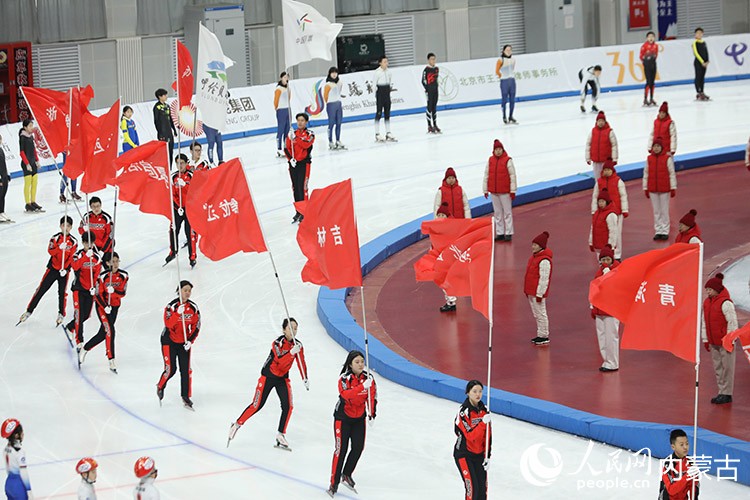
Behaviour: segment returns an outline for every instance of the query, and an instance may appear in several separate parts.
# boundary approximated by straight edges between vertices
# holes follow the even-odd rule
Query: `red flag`
[[[432,280],[449,295],[458,296],[472,296],[472,307],[489,319],[489,301],[490,269],[493,241],[492,218],[480,218],[478,219],[458,219],[436,220],[422,223],[422,232],[429,235],[433,248],[414,265],[418,281]],[[428,267],[434,262],[433,268]]]
[[[607,311],[625,325],[621,344],[622,348],[640,350],[666,350],[681,358],[692,362],[696,361],[696,345],[698,300],[701,289],[699,281],[700,259],[700,246],[683,243],[676,243],[664,249],[650,251],[627,259],[615,269],[591,282],[589,293],[589,302],[596,307]]]
[[[169,187],[169,163],[167,149],[167,143],[155,140],[130,150],[119,157],[114,162],[115,166],[123,167],[123,171],[115,180],[115,184],[119,186],[119,199],[139,206],[140,212],[163,215],[171,221],[172,215],[172,198]]]
[[[82,89],[77,87],[71,89],[70,94],[71,102],[69,108],[71,116],[69,122],[70,127],[68,145],[69,146],[80,138],[81,129],[84,116],[89,113],[88,106],[94,95],[94,91],[90,85]],[[77,175],[71,177],[76,179],[83,170],[82,166]]]
[[[362,285],[362,278],[357,229],[353,206],[351,178],[322,189],[314,190],[306,204],[304,218],[299,227],[297,238],[300,248],[308,260],[301,273],[303,281],[327,286],[332,289]]]
[[[27,87],[20,87],[36,122],[54,157],[61,153],[67,148],[69,141],[68,130],[70,98],[70,92],[62,92],[41,88]]]
[[[81,168],[85,173],[81,185],[81,190],[86,193],[92,193],[105,188],[107,184],[112,182],[116,174],[116,169],[113,163],[117,156],[118,150],[118,143],[120,102],[119,98],[104,115],[97,117],[87,111],[83,116],[78,137],[75,142],[71,143],[70,153],[66,160],[64,171],[70,178],[76,178],[78,174],[70,170]]]
[[[267,250],[261,228],[242,165],[239,159],[232,159],[218,167],[207,171],[196,171],[193,176],[186,205],[186,210],[192,229],[201,236],[200,243],[201,252],[211,260],[217,261],[239,252],[263,252]]]
[[[742,349],[748,360],[750,363],[750,322],[736,330],[725,335],[722,341],[723,346],[727,351],[732,352],[734,349],[734,341],[739,338]]]
[[[178,106],[178,112],[185,106],[190,106],[194,85],[193,60],[189,51],[185,45],[177,40],[177,73],[178,77],[176,82],[173,82],[172,87],[177,92],[179,101]]]

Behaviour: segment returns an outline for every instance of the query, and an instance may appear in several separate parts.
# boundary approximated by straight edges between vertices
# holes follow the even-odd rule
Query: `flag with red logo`
[[[185,106],[190,106],[194,85],[193,60],[189,51],[185,45],[179,41],[176,41],[177,49],[177,80],[173,82],[172,87],[178,94],[178,112]]]
[[[489,319],[489,302],[490,272],[494,234],[492,228],[492,218],[481,218],[477,219],[450,219],[422,222],[422,232],[429,235],[433,248],[414,265],[417,281],[433,281],[450,296],[471,296],[473,308]]]
[[[700,279],[700,246],[683,243],[676,243],[664,249],[654,250],[626,259],[616,268],[591,282],[589,293],[589,301],[594,307],[607,311],[625,325],[620,347],[627,349],[668,351],[676,356],[691,362],[696,362],[696,341],[699,303],[701,290]]]
[[[327,286],[332,289],[357,286],[362,286],[362,279],[357,228],[353,204],[351,178],[347,180],[313,191],[305,205],[296,205],[304,211],[304,218],[299,227],[297,240],[301,250],[308,260],[301,272],[302,281]]]
[[[92,193],[105,188],[107,184],[112,182],[116,174],[116,169],[113,163],[117,157],[118,149],[120,103],[119,98],[111,107],[109,111],[98,117],[86,111],[82,118],[77,139],[71,143],[70,150],[63,171],[71,178],[75,178],[81,173],[77,173],[79,169],[85,173],[81,183],[81,190],[86,193]],[[71,168],[76,170],[71,172]]]
[[[725,349],[731,353],[734,349],[734,344],[737,339],[739,339],[741,347],[749,362],[750,362],[750,322],[732,332],[726,334],[722,340],[722,344]]]
[[[47,143],[54,157],[63,152],[67,147],[69,142],[70,98],[71,92],[63,92],[41,88],[28,87],[24,86],[21,89],[36,123]]]
[[[211,260],[217,261],[239,252],[267,252],[265,241],[240,159],[231,159],[218,167],[207,171],[196,171],[193,175],[186,205],[186,212],[193,228],[201,237],[199,245],[202,253]]]
[[[130,150],[117,158],[114,162],[115,166],[123,170],[113,183],[119,187],[119,199],[139,206],[140,212],[163,215],[171,220],[172,216],[172,198],[170,190],[168,148],[167,143],[154,140]]]

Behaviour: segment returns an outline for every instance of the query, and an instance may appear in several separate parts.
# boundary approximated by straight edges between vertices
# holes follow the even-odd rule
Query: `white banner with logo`
[[[639,57],[640,44],[597,47],[516,56],[517,97],[547,96],[578,91],[581,86],[578,77],[579,70],[598,64],[603,68],[600,80],[605,90],[638,86],[645,84],[645,77]],[[458,106],[485,103],[500,100],[499,78],[495,75],[496,58],[440,63],[439,105]],[[277,123],[273,102],[275,84],[231,89],[228,103],[225,136],[247,135],[275,131]],[[750,34],[706,37],[709,53],[708,78],[725,76],[750,75]],[[659,42],[657,83],[693,81],[694,76],[692,39]],[[372,116],[375,111],[374,71],[341,75],[344,118]],[[392,111],[422,112],[426,102],[421,82],[423,65],[392,69]],[[292,117],[299,112],[307,112],[313,120],[327,119],[322,96],[325,79],[323,75],[319,78],[293,80],[290,84],[292,99]],[[156,139],[153,117],[153,102],[131,104],[141,144]],[[13,172],[20,170],[18,139],[19,124],[0,125],[8,169]],[[51,158],[40,153],[40,165],[52,165]],[[191,137],[183,135],[181,140],[188,142]],[[102,109],[93,113],[100,114],[106,110]],[[192,122],[185,128],[192,129]]]

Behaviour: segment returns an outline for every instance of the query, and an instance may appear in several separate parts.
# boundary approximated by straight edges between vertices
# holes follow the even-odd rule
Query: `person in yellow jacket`
[[[124,105],[120,124],[120,128],[123,136],[123,153],[140,145],[135,122],[132,118],[133,114],[133,109],[129,106],[125,106]]]

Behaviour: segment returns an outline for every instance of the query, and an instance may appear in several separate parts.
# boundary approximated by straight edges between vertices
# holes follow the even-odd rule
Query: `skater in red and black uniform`
[[[654,95],[655,80],[657,72],[657,59],[659,50],[659,46],[655,42],[655,33],[652,31],[648,31],[646,40],[642,45],[640,49],[640,58],[643,65],[646,82],[644,90],[644,95],[643,106],[655,106]]]
[[[352,475],[364,448],[366,427],[365,416],[371,420],[376,417],[377,395],[377,389],[374,379],[365,369],[365,361],[364,356],[360,351],[354,350],[349,352],[338,383],[339,398],[334,411],[334,428],[336,448],[334,452],[330,482],[330,486],[327,492],[332,497],[336,494],[340,480],[356,493],[354,481]]]
[[[119,268],[120,259],[118,253],[114,252],[105,254],[103,260],[108,269],[101,273],[98,280],[98,293],[95,299],[96,313],[100,320],[101,325],[96,335],[89,340],[79,354],[81,363],[83,363],[86,353],[106,339],[106,351],[110,369],[113,373],[117,373],[115,361],[115,324],[122,299],[126,294],[129,277],[127,272]]]
[[[89,203],[91,210],[84,215],[79,226],[79,235],[90,230],[96,237],[95,246],[102,252],[111,252],[113,244],[111,237],[113,226],[113,222],[111,216],[102,210],[102,203],[99,197],[94,196],[90,198]]]
[[[428,126],[428,133],[436,133],[440,135],[441,131],[437,124],[437,106],[439,94],[438,82],[439,76],[439,67],[436,66],[436,55],[430,52],[427,56],[427,65],[423,70],[421,83],[424,89],[427,103],[426,108],[426,115]]]
[[[292,184],[293,194],[295,202],[307,200],[308,194],[308,182],[310,174],[311,162],[311,154],[315,138],[313,131],[307,128],[309,117],[305,112],[296,114],[297,128],[294,132],[293,137],[287,137],[284,151],[289,165],[289,172]],[[297,210],[291,223],[301,222],[304,216]]]
[[[169,235],[170,239],[170,252],[165,260],[165,264],[171,262],[176,257],[178,249],[178,238],[180,229],[184,226],[184,231],[188,246],[189,252],[189,262],[191,267],[194,267],[196,263],[196,233],[192,231],[185,209],[189,189],[193,173],[188,168],[188,157],[184,154],[180,154],[174,159],[178,167],[178,171],[172,174],[172,191],[174,218],[174,224],[176,224],[176,231],[174,225],[170,223]]]
[[[454,458],[464,483],[466,500],[487,500],[487,474],[491,452],[491,417],[482,401],[483,385],[477,380],[470,380],[466,387],[467,398],[461,406],[454,422],[454,431],[457,437],[453,453]],[[487,431],[490,431],[489,448],[487,448]]]
[[[78,248],[78,242],[70,233],[74,222],[70,216],[65,216],[60,219],[60,232],[56,233],[49,241],[47,250],[50,255],[44,275],[25,311],[20,318],[19,323],[26,321],[33,312],[44,295],[56,281],[58,285],[58,313],[56,325],[60,325],[65,317],[68,275],[74,256]]]
[[[83,329],[83,324],[90,316],[97,291],[97,280],[101,271],[102,263],[100,255],[94,244],[96,237],[91,231],[83,233],[81,237],[82,247],[73,257],[71,267],[74,272],[74,278],[71,288],[73,294],[74,308],[74,319],[67,324],[65,328],[75,346],[78,353],[82,350],[84,344]]]
[[[202,157],[202,145],[197,142],[193,142],[190,146],[191,155],[191,159],[189,165],[190,170],[194,172],[199,171],[207,171],[211,169],[211,166],[208,161],[204,160]]]
[[[283,319],[282,327],[283,335],[273,341],[270,353],[264,365],[251,403],[231,426],[228,442],[232,440],[241,426],[251,417],[263,408],[270,393],[275,389],[280,401],[282,410],[276,440],[276,447],[291,450],[285,436],[293,408],[291,383],[289,377],[289,372],[292,366],[296,362],[305,386],[309,391],[309,384],[303,346],[296,338],[297,322],[294,318]]]
[[[162,352],[164,363],[164,370],[157,384],[157,395],[161,404],[164,395],[164,390],[169,380],[176,372],[178,361],[181,379],[181,394],[184,405],[187,409],[193,410],[193,404],[190,398],[191,394],[192,372],[190,365],[191,348],[199,333],[201,324],[200,312],[197,306],[190,298],[193,286],[188,280],[181,280],[178,292],[180,297],[173,299],[164,309],[164,329],[161,335]]]

